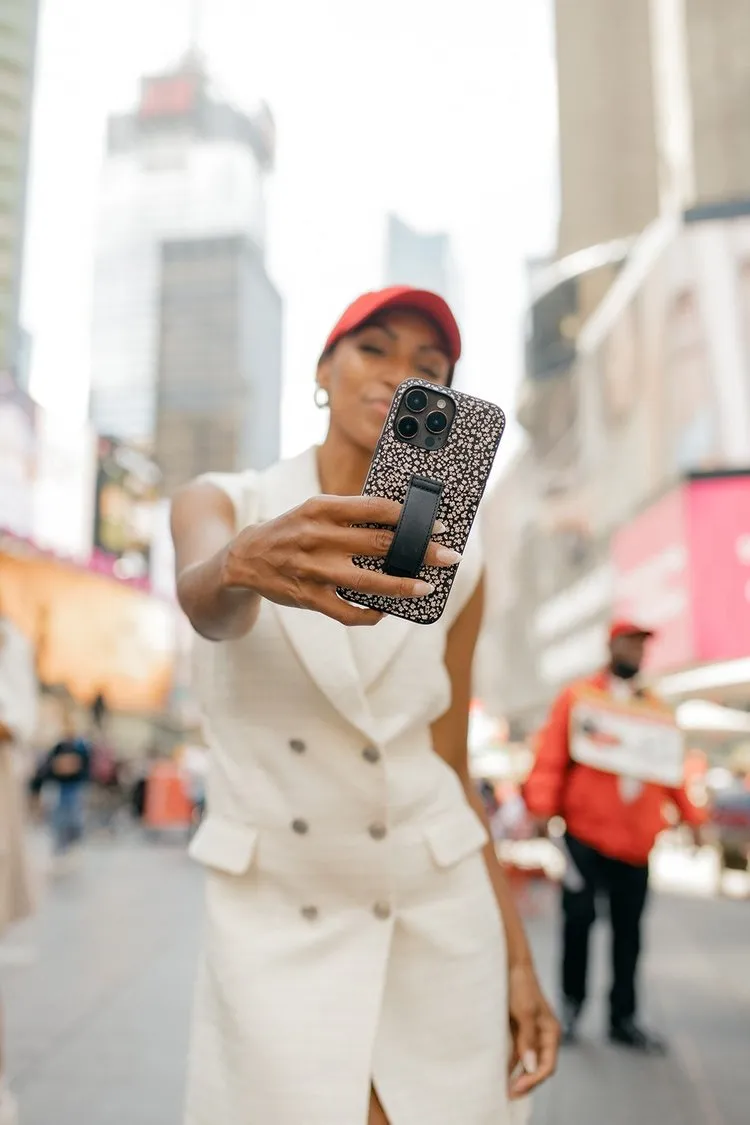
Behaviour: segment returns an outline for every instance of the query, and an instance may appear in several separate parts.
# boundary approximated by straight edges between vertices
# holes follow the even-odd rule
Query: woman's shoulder
[[[256,521],[261,507],[270,511],[281,505],[280,511],[292,507],[316,493],[318,487],[314,448],[290,458],[284,458],[261,470],[250,469],[234,472],[208,472],[197,478],[195,483],[211,485],[221,490],[232,501],[238,521],[246,525]]]
[[[244,499],[249,492],[257,492],[259,473],[251,469],[234,472],[208,472],[200,475],[195,481],[195,485],[209,485],[218,489],[230,498],[238,515],[242,508]]]

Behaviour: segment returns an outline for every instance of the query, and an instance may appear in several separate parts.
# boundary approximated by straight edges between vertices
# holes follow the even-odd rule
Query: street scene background
[[[192,988],[201,936],[203,878],[185,851],[203,813],[207,749],[190,681],[192,633],[176,602],[168,508],[175,489],[202,472],[265,468],[321,439],[327,416],[313,401],[315,367],[330,326],[358,292],[399,283],[435,290],[454,307],[466,342],[455,385],[502,406],[509,422],[479,519],[486,562],[486,610],[474,673],[470,757],[551,998],[557,1001],[561,823],[540,839],[520,795],[534,758],[534,739],[559,691],[603,666],[612,619],[634,620],[657,632],[644,671],[684,733],[688,790],[708,818],[698,841],[676,828],[663,834],[653,855],[643,990],[645,1016],[671,1044],[665,1059],[627,1054],[606,1045],[607,927],[596,930],[595,987],[579,1048],[563,1051],[559,1073],[535,1098],[533,1125],[742,1125],[750,1119],[750,158],[750,7],[745,0],[532,0],[522,5],[383,3],[374,12],[337,0],[318,3],[175,0],[4,0],[0,14],[0,616],[30,650],[39,719],[22,757],[39,912],[0,941],[8,1075],[26,1125],[178,1125]],[[63,733],[84,739],[93,751],[82,839],[55,856],[55,794],[33,777]]]

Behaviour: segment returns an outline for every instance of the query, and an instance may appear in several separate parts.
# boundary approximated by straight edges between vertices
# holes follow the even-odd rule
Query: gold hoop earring
[[[327,390],[319,385],[316,385],[314,393],[314,400],[315,404],[318,409],[323,409],[329,406],[329,396]]]

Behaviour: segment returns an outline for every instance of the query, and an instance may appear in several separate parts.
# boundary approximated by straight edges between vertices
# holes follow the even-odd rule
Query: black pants
[[[612,965],[613,981],[610,996],[610,1017],[612,1024],[634,1017],[636,1010],[636,976],[641,944],[641,921],[647,896],[648,880],[648,866],[634,866],[605,856],[567,834],[565,841],[574,866],[563,888],[562,903],[564,925],[563,940],[562,986],[565,999],[577,1007],[582,1006],[586,998],[590,931],[596,917],[597,900],[600,896],[608,899],[612,936]]]

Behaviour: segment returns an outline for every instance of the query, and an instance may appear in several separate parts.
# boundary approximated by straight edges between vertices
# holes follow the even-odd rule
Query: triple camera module
[[[452,423],[455,411],[453,400],[439,387],[427,389],[416,387],[410,390],[403,396],[397,416],[395,426],[397,435],[401,440],[428,449],[440,448],[444,445]]]

